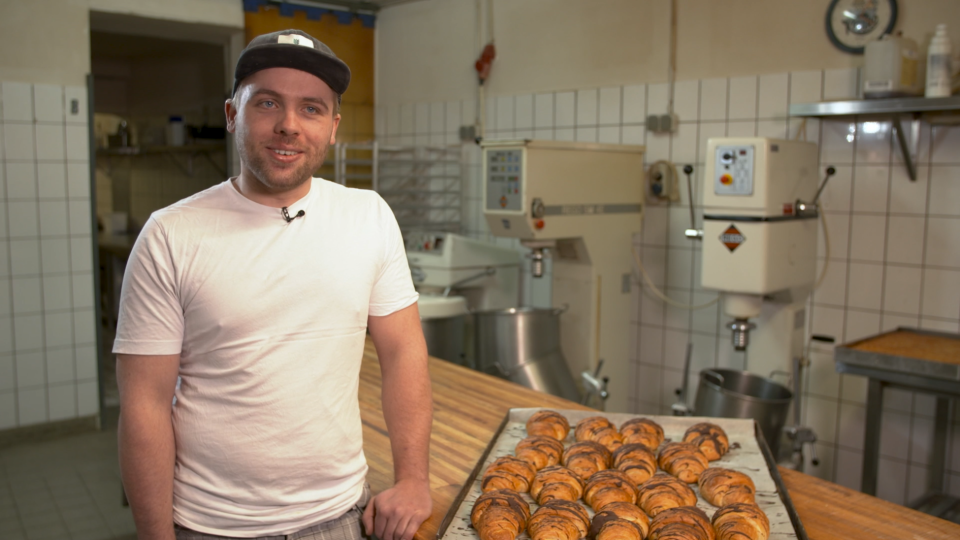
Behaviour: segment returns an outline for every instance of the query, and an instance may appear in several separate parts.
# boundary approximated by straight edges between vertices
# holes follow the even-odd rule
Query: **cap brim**
[[[242,80],[252,74],[265,69],[280,67],[296,69],[310,73],[321,79],[336,93],[342,95],[348,88],[351,75],[349,67],[336,57],[326,55],[314,49],[290,44],[268,44],[244,51],[238,60],[235,72],[234,94]]]

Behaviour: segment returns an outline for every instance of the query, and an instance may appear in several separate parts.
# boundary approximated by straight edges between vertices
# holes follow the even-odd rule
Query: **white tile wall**
[[[830,253],[826,280],[811,298],[810,332],[834,336],[841,344],[904,324],[960,332],[960,209],[960,127],[922,125],[917,181],[908,180],[888,122],[857,119],[838,121],[806,121],[806,139],[820,143],[820,165],[838,169],[822,196],[829,232]],[[499,133],[527,129],[538,138],[645,144],[647,164],[663,159],[694,164],[699,178],[709,137],[767,134],[790,137],[798,132],[801,121],[787,118],[787,104],[858,97],[859,73],[855,68],[677,82],[674,106],[682,121],[678,132],[670,135],[648,134],[644,127],[645,114],[665,112],[669,98],[667,84],[629,85],[488,98],[488,107]],[[636,412],[667,414],[680,378],[686,343],[693,341],[696,368],[709,366],[743,368],[747,357],[732,350],[719,304],[692,312],[667,306],[651,295],[635,293],[631,359],[636,383],[629,401]],[[835,373],[832,347],[820,344],[812,348],[803,418],[818,432],[821,467],[808,467],[808,472],[856,489],[860,486],[866,393],[864,378]],[[925,396],[896,391],[887,396],[883,431],[880,495],[894,502],[909,500],[924,487],[932,434],[932,400]],[[676,301],[703,304],[715,297],[715,292],[699,290],[699,254],[681,234],[690,221],[684,189],[682,203],[669,205],[648,201],[643,230],[637,240],[641,259],[650,278]],[[464,230],[477,237],[488,238],[478,190],[466,199]],[[950,489],[960,492],[960,429],[954,428],[950,468]],[[528,281],[524,286],[524,302],[549,306],[549,290]],[[479,185],[479,151],[472,145],[465,149],[470,158],[466,193]],[[380,113],[387,119],[385,136],[391,134],[390,119],[403,117],[404,105]],[[818,270],[827,262],[826,243],[821,225]],[[470,108],[474,100],[463,100],[459,105]]]
[[[93,282],[86,90],[82,88],[3,81],[0,85],[0,129],[3,133],[0,164],[3,192],[0,203],[0,321],[0,430],[93,414],[98,411],[95,342],[93,319]],[[78,342],[84,344],[84,372],[77,371]],[[78,112],[74,115],[69,104],[76,99]],[[80,386],[86,388],[82,406]],[[87,324],[77,325],[78,316]]]

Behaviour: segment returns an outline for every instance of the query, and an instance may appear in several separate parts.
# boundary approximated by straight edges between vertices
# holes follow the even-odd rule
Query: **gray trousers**
[[[332,520],[315,525],[288,535],[258,537],[250,540],[366,540],[370,538],[363,534],[361,519],[364,510],[371,497],[371,491],[369,485],[365,485],[362,497],[351,509],[341,516]],[[234,540],[235,537],[229,537],[206,534],[175,525],[176,540]]]

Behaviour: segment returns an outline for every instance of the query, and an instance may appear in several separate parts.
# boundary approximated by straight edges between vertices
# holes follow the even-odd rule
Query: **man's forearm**
[[[119,453],[121,472],[125,492],[130,504],[140,540],[149,539],[173,539],[172,497],[175,456],[175,444],[169,403],[164,407],[138,403],[123,404],[119,424]]]
[[[432,396],[429,376],[424,353],[423,358],[399,358],[394,361],[381,363],[385,366],[382,373],[382,406],[391,444],[394,463],[395,481],[408,480],[419,480],[428,481],[429,441],[432,422]],[[416,352],[390,352],[386,354],[409,354],[416,356]]]

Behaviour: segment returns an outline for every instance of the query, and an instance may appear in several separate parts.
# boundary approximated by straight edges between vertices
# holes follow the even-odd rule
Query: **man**
[[[288,30],[256,37],[237,60],[233,97],[226,102],[227,129],[235,135],[241,163],[240,175],[153,214],[135,244],[124,279],[116,343],[121,409],[119,440],[122,477],[140,538],[161,539],[280,537],[331,540],[359,540],[361,526],[382,540],[410,540],[431,509],[427,470],[431,401],[425,346],[403,244],[393,213],[376,193],[343,187],[311,176],[335,141],[340,97],[349,84],[350,70],[327,46],[302,31]],[[383,404],[395,465],[395,486],[369,498],[358,399],[360,358],[368,329],[379,355],[383,381]]]

